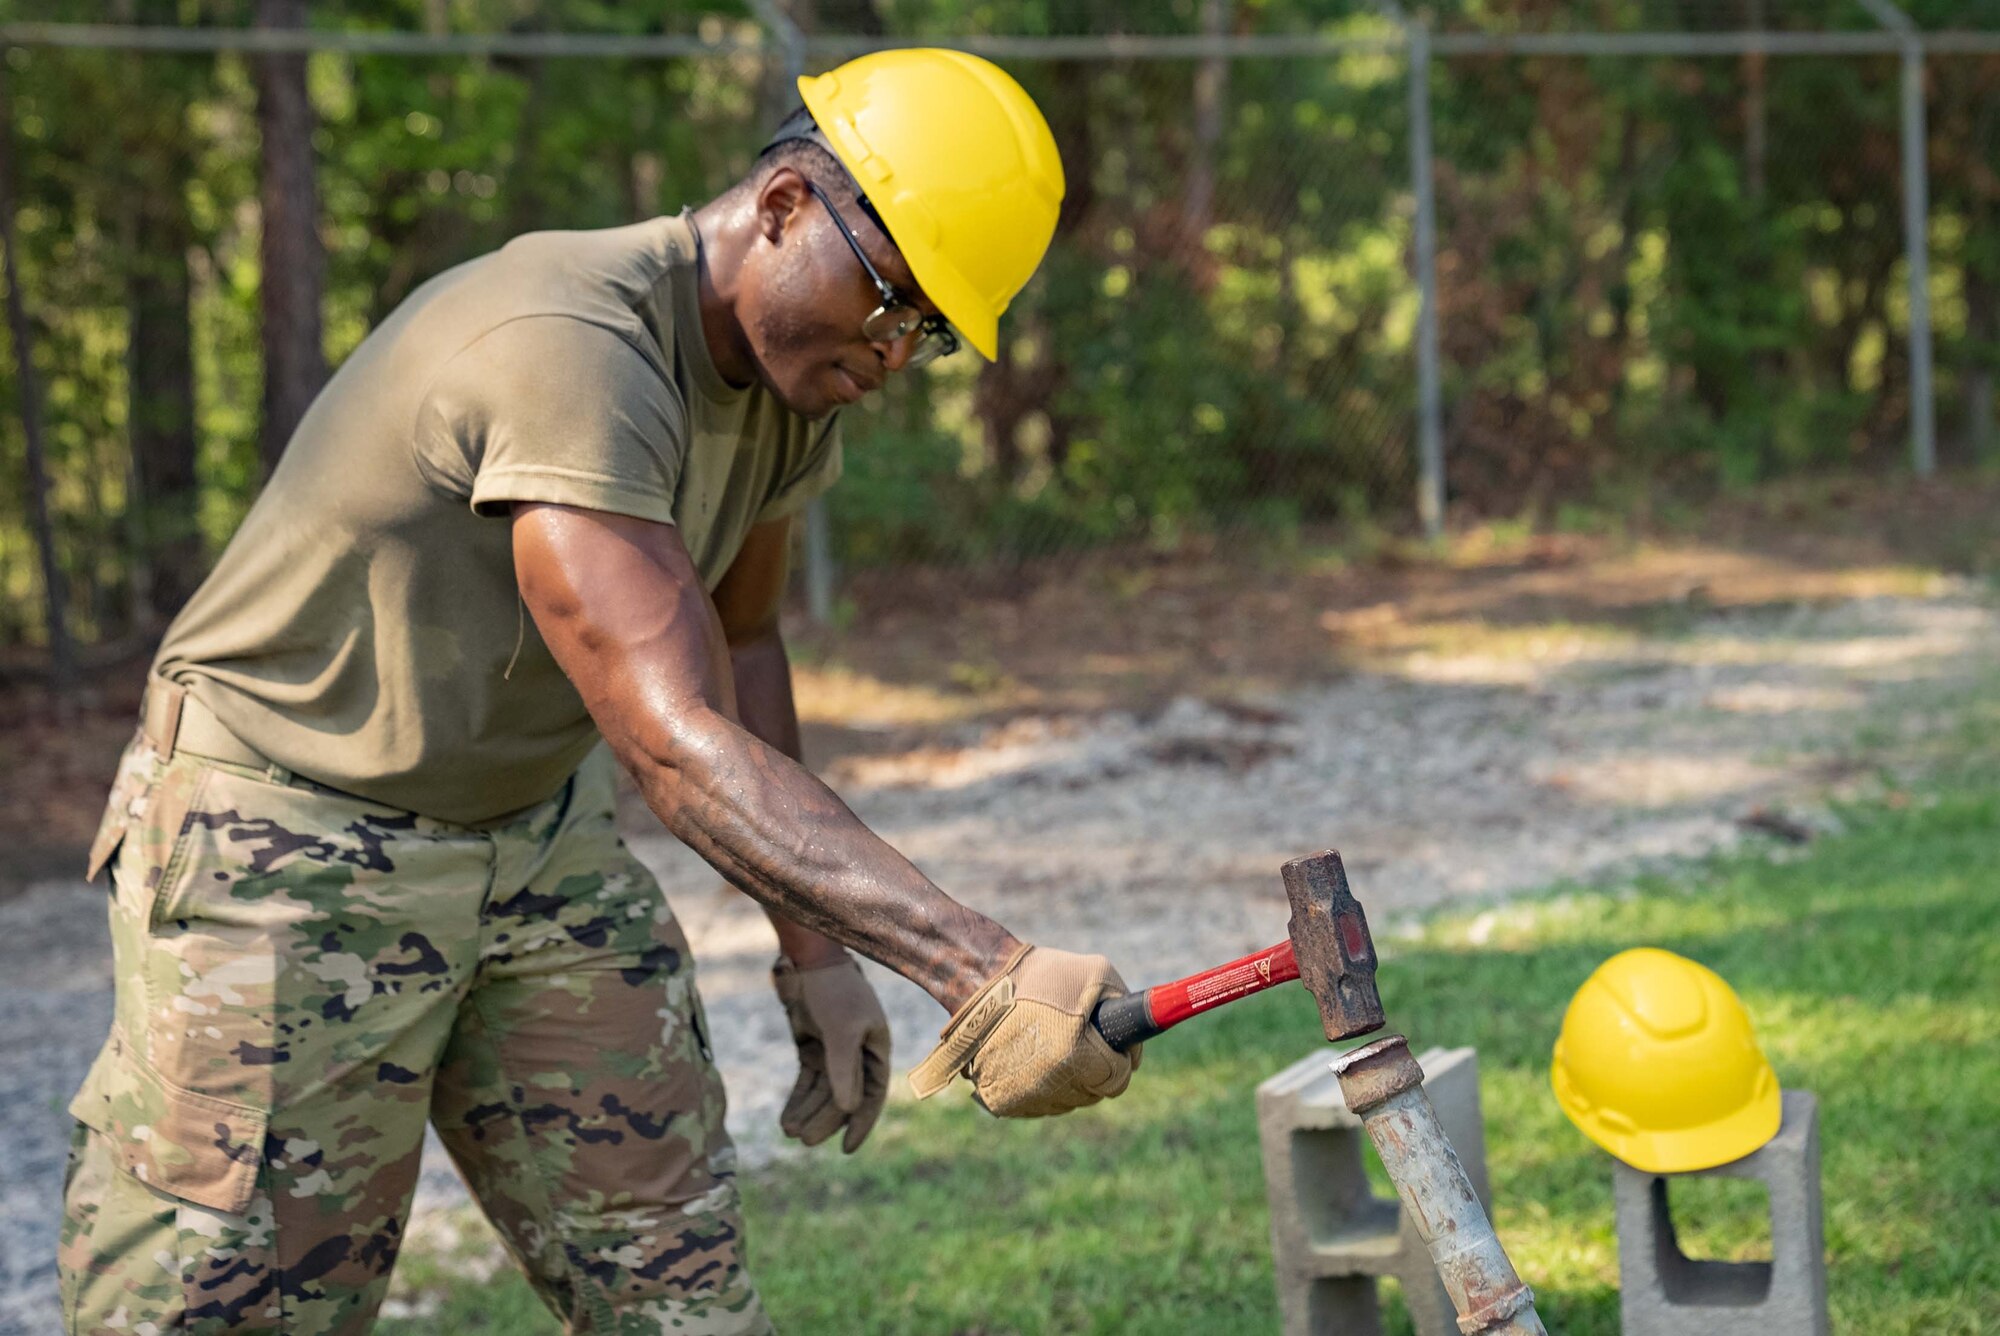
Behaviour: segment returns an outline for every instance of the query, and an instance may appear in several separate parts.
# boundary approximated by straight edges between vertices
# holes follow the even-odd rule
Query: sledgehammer
[[[1093,1013],[1093,1023],[1111,1046],[1121,1051],[1153,1037],[1196,1014],[1302,976],[1319,1003],[1328,1041],[1355,1037],[1381,1028],[1386,1021],[1375,983],[1376,958],[1363,911],[1351,893],[1338,852],[1326,851],[1286,863],[1281,872],[1292,909],[1288,941],[1186,978],[1107,1000]],[[1313,966],[1302,972],[1301,958]]]
[[[1515,1272],[1423,1089],[1421,1069],[1401,1035],[1389,1035],[1343,1055],[1332,1064],[1349,1110],[1361,1119],[1445,1286],[1466,1336],[1546,1336],[1530,1291]],[[1353,1038],[1382,1028],[1386,1020],[1375,982],[1376,958],[1362,909],[1351,894],[1338,853],[1326,851],[1284,864],[1283,878],[1292,908],[1288,942],[1181,980],[1110,1000],[1093,1013],[1093,1022],[1113,1047],[1122,1050],[1208,1009],[1292,979],[1303,978],[1317,1000],[1328,1041]]]

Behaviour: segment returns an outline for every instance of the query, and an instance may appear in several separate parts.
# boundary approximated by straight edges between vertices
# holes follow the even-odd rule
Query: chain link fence
[[[851,565],[928,561],[1006,565],[1127,539],[1171,543],[1193,531],[1237,527],[1284,529],[1358,508],[1406,506],[1412,490],[1414,284],[1410,280],[1403,86],[1392,58],[1315,58],[1010,61],[1050,117],[1067,167],[1068,193],[1057,241],[1040,273],[1010,312],[1006,346],[995,365],[956,364],[854,415],[848,464],[854,482],[830,498],[837,552]]]
[[[327,354],[336,361],[422,279],[528,229],[613,225],[701,201],[736,178],[791,99],[789,76],[881,45],[937,40],[997,58],[1037,96],[1060,142],[1070,186],[1055,247],[1005,323],[1000,361],[954,358],[850,411],[848,476],[813,522],[813,590],[824,613],[843,579],[937,566],[972,576],[1065,566],[1084,549],[1391,527],[1748,482],[1787,471],[1932,466],[1992,457],[2000,314],[2000,17],[1977,0],[1807,4],[1778,0],[1466,0],[1424,8],[1216,0],[1004,6],[845,0],[717,17],[654,4],[592,16],[630,31],[556,32],[551,11],[518,5],[484,28],[478,6],[440,0],[318,13],[313,31],[173,26],[176,7],[125,0],[114,15],[137,26],[64,26],[65,6],[1,7],[19,292],[45,425],[42,479],[30,480],[12,338],[0,366],[0,647],[47,641],[33,494],[45,491],[65,616],[86,644],[155,629],[252,500],[262,472],[258,61],[272,50],[308,51]]]

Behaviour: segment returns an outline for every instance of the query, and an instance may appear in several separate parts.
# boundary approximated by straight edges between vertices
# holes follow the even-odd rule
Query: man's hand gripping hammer
[[[1422,1071],[1401,1035],[1389,1035],[1342,1055],[1332,1065],[1348,1107],[1361,1120],[1434,1262],[1466,1336],[1546,1336],[1527,1286],[1521,1283],[1439,1122],[1422,1085]],[[1287,942],[1185,979],[1106,1001],[1092,1018],[1111,1046],[1123,1050],[1207,1009],[1299,977],[1315,995],[1328,1041],[1353,1038],[1382,1028],[1386,1019],[1375,982],[1376,958],[1362,909],[1351,894],[1338,853],[1327,851],[1284,864],[1283,877],[1292,911]]]

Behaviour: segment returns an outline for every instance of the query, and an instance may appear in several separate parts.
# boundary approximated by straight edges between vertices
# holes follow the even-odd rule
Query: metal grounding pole
[[[1403,26],[1408,42],[1411,171],[1416,210],[1413,261],[1421,298],[1416,333],[1418,382],[1419,474],[1418,510],[1427,539],[1438,540],[1443,534],[1445,499],[1445,469],[1442,437],[1433,148],[1430,111],[1431,35],[1426,23],[1405,20]]]
[[[1412,18],[1397,0],[1379,0],[1379,10],[1397,27],[1408,65],[1408,101],[1410,172],[1416,214],[1411,264],[1419,292],[1419,313],[1414,337],[1417,368],[1418,513],[1427,539],[1435,541],[1443,535],[1445,493],[1439,355],[1434,176],[1430,78],[1434,41],[1427,22]]]
[[[1905,43],[1902,53],[1902,121],[1906,243],[1908,251],[1911,388],[1911,421],[1913,464],[1917,477],[1930,478],[1936,467],[1935,403],[1933,385],[1933,334],[1929,292],[1927,131],[1925,101],[1925,61],[1922,47],[1913,40]]]
[[[1422,1068],[1409,1053],[1406,1038],[1394,1033],[1349,1052],[1331,1064],[1349,1110],[1360,1118],[1397,1192],[1406,1213],[1426,1247],[1457,1314],[1459,1330],[1467,1336],[1548,1336],[1529,1288],[1514,1269],[1424,1089]]]
[[[809,501],[805,514],[804,574],[808,614],[813,623],[823,628],[832,621],[835,578],[830,519],[826,500],[823,494]],[[776,0],[751,0],[751,10],[775,35],[783,64],[786,94],[790,94],[804,72],[807,55],[807,37],[800,26]]]
[[[1912,464],[1916,477],[1929,478],[1936,469],[1935,405],[1933,383],[1933,336],[1929,293],[1927,129],[1925,99],[1925,52],[1922,34],[1910,17],[1889,0],[1863,0],[1863,4],[1882,26],[1898,37],[1901,60],[1901,113],[1904,220],[1909,313],[1910,411]]]

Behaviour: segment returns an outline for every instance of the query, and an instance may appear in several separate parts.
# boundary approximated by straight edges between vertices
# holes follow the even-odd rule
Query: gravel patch
[[[829,777],[867,822],[953,894],[1030,940],[1107,954],[1135,986],[1176,976],[1282,939],[1287,909],[1277,868],[1297,854],[1337,846],[1378,929],[1438,904],[1495,899],[1564,880],[1602,881],[1756,839],[1803,837],[1828,825],[1825,800],[1921,764],[1922,744],[1994,691],[2000,616],[1975,585],[1942,581],[1934,597],[1874,597],[1780,613],[1715,613],[1679,635],[1608,640],[1554,633],[1506,653],[1419,653],[1398,667],[1250,703],[1178,700],[1156,714],[1034,717],[954,734],[916,751],[844,759]],[[0,1163],[0,1336],[54,1330],[52,1245],[68,1121],[60,1113],[109,1022],[109,968],[99,890],[47,882],[0,908],[0,1104],[13,1112],[14,1143]],[[750,1165],[788,1153],[775,1121],[795,1070],[789,1037],[765,976],[775,943],[760,911],[658,828],[629,831],[629,844],[659,875],[690,933],[731,1101],[730,1125]],[[870,964],[894,1027],[898,1066],[911,1065],[933,1040],[944,1013],[914,987]],[[411,1230],[440,1229],[463,1192],[434,1142]]]

